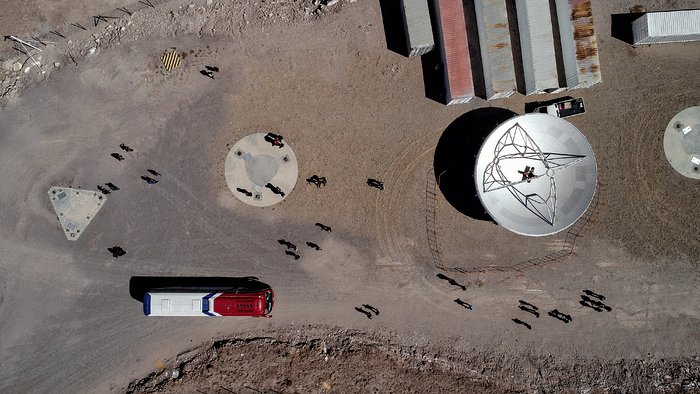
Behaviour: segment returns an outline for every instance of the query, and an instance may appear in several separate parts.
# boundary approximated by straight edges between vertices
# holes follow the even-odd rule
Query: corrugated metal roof
[[[427,0],[402,0],[402,5],[407,43],[409,51],[409,56],[414,56],[426,53],[432,49],[434,45],[433,34],[428,7]]]
[[[526,94],[540,93],[546,90],[558,87],[558,82],[550,7],[548,1],[538,0],[516,0],[516,5],[519,28]]]
[[[562,53],[568,89],[588,87],[601,82],[600,64],[598,52],[597,42],[592,14],[591,0],[556,0],[557,13],[562,47]]]
[[[700,40],[700,10],[685,10],[681,11],[673,11],[648,13],[633,22],[633,38],[635,44],[680,42],[695,41]]]
[[[506,5],[505,0],[474,0],[481,51],[487,98],[492,99],[504,98],[513,94],[517,89]]]
[[[440,34],[440,47],[446,86],[446,104],[466,103],[474,97],[474,88],[472,79],[470,58],[468,48],[467,33],[462,2],[461,0],[437,0],[438,12],[438,30]]]

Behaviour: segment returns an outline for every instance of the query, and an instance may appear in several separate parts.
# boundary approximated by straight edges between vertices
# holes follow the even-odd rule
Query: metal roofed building
[[[438,41],[444,78],[445,94],[445,105],[468,103],[474,96],[474,89],[468,45],[466,25],[462,0],[435,0],[434,4],[436,8],[436,22],[438,34]]]
[[[597,182],[597,167],[593,150],[583,134],[573,125],[565,120],[546,114],[528,114],[511,118],[497,126],[484,141],[477,156],[474,172],[474,177],[477,194],[487,212],[501,226],[516,233],[529,236],[546,236],[562,231],[575,223],[587,210],[595,193]]]
[[[507,13],[505,0],[474,0],[485,83],[487,99],[495,99],[506,98],[513,94],[517,89],[514,65]]]
[[[525,85],[525,94],[531,94],[542,93],[550,89],[559,88],[552,26],[549,2],[541,0],[516,0],[516,6],[522,56]]]
[[[409,53],[409,57],[422,55],[433,49],[434,45],[433,33],[428,6],[427,0],[401,0],[401,5],[404,22],[404,27]]]
[[[556,0],[556,8],[566,81],[567,89],[587,88],[601,82],[600,62],[590,0]]]
[[[634,44],[645,44],[666,43],[696,41],[700,41],[700,10],[682,10],[678,11],[655,12],[648,13],[632,22],[633,38]]]

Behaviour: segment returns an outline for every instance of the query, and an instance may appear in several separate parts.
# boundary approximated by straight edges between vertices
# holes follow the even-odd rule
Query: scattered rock
[[[92,48],[88,49],[88,55],[91,55],[95,53],[96,49],[96,47],[90,47]]]

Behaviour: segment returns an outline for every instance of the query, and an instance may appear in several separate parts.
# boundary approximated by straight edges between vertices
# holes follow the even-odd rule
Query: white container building
[[[517,89],[509,26],[505,0],[474,0],[477,22],[487,100],[506,98],[513,94]]]
[[[632,22],[633,38],[634,45],[641,44],[672,43],[677,42],[700,41],[700,10],[683,10],[677,11],[656,12],[648,13]]]
[[[565,72],[567,89],[587,88],[601,82],[600,62],[590,0],[556,0],[556,9],[561,41],[563,63]]]
[[[422,55],[433,49],[434,45],[434,40],[427,0],[401,0],[402,14],[403,14],[405,35],[407,42],[409,57]]]
[[[532,94],[543,93],[551,89],[559,88],[557,69],[555,57],[555,51],[549,1],[541,0],[516,0],[516,6],[522,56],[525,87],[525,94]]]

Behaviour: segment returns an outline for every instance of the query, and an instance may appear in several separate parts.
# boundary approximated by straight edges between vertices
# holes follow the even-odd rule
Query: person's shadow
[[[486,137],[500,124],[517,115],[515,112],[502,108],[490,107],[488,108],[480,108],[463,114],[450,124],[442,135],[437,145],[434,156],[434,173],[441,192],[452,206],[460,212],[474,219],[488,221],[493,221],[484,208],[478,196],[474,178],[474,171],[476,163],[476,157]]]

